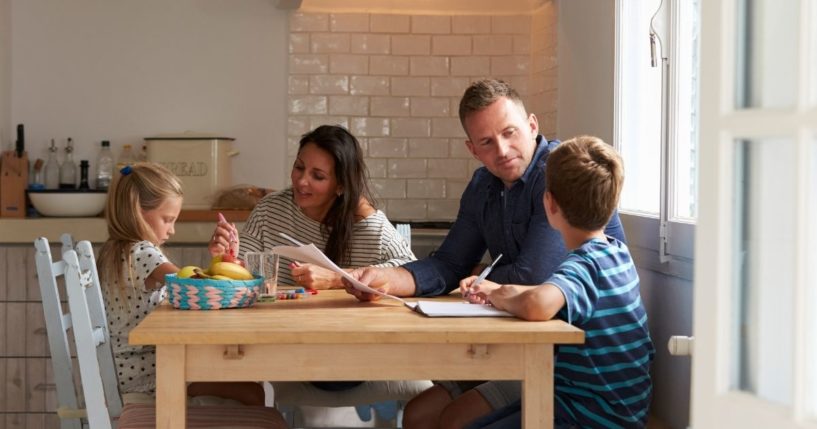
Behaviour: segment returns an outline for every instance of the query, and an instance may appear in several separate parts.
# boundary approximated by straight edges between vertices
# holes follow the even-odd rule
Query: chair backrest
[[[107,320],[93,250],[89,241],[82,241],[77,244],[76,249],[63,252],[63,260],[65,264],[65,280],[71,318],[79,363],[81,379],[88,418],[91,429],[108,429],[112,427],[111,418],[120,416],[122,409],[122,402],[119,394]]]
[[[57,394],[58,407],[57,412],[61,418],[60,429],[78,429],[82,428],[81,413],[78,402],[78,390],[74,383],[74,375],[69,346],[67,331],[73,326],[69,313],[63,313],[58,285],[58,277],[64,276],[66,264],[61,258],[53,262],[49,242],[46,238],[41,237],[34,240],[35,250],[35,258],[48,339],[52,365]],[[72,241],[66,233],[63,237],[63,252],[72,249]]]
[[[399,234],[405,239],[410,249],[411,247],[411,228],[410,224],[396,224],[396,229]]]

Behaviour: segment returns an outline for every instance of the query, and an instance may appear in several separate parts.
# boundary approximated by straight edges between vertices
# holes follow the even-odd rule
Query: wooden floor
[[[653,416],[650,416],[648,420],[647,429],[672,429],[671,427],[659,419]]]

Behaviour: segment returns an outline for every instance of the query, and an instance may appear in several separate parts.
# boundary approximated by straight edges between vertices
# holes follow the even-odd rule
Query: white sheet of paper
[[[406,305],[406,301],[398,297],[378,291],[369,287],[358,281],[338,266],[313,244],[299,246],[276,246],[272,248],[272,252],[296,261],[314,264],[338,273],[344,278],[348,280],[358,290],[379,295],[399,301]]]
[[[423,300],[412,303],[407,303],[406,305],[420,313],[430,317],[515,317],[510,313],[497,309],[489,305],[475,304],[464,302],[436,301]]]

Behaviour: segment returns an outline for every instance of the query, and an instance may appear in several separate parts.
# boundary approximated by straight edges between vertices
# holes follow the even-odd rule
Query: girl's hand
[[[327,269],[311,264],[306,264],[292,263],[290,266],[292,278],[298,284],[310,289],[334,289],[343,287],[340,275]]]

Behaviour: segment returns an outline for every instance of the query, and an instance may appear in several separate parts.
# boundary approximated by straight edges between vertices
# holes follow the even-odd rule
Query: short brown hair
[[[597,137],[589,136],[579,136],[561,143],[548,156],[546,167],[546,187],[562,211],[567,222],[573,227],[589,231],[601,230],[608,222],[617,206],[624,179],[624,172],[622,160],[614,148]]]
[[[492,104],[500,98],[505,97],[512,101],[525,111],[525,108],[521,98],[517,91],[510,86],[507,82],[497,79],[482,79],[471,84],[464,93],[460,101],[459,108],[459,118],[464,129],[465,127],[465,120],[468,115],[481,110]]]

